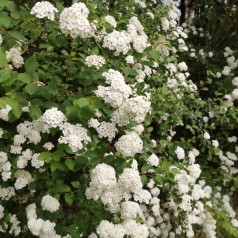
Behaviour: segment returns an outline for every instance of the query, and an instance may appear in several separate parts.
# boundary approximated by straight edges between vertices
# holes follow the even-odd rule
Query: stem
[[[71,59],[71,53],[72,49],[71,44],[73,42],[70,41],[69,55],[67,65],[66,77],[66,81],[70,80],[69,79],[69,71]]]
[[[0,28],[0,32],[4,34],[9,36],[10,37],[14,39],[19,46],[22,46],[22,44],[27,44],[23,42],[24,41],[19,40],[15,37],[13,36],[7,31],[1,27]]]

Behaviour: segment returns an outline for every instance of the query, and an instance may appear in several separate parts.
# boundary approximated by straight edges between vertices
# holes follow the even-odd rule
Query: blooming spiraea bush
[[[201,48],[193,38],[196,34],[209,39],[210,33],[191,24],[178,25],[180,14],[177,1],[168,0],[70,1],[57,0],[51,1],[14,1],[0,0],[0,199],[0,237],[81,238],[135,238],[160,237],[165,238],[202,237],[238,237],[236,207],[238,180],[237,158],[238,148],[236,135],[238,120],[237,102],[238,98],[237,49],[227,45],[222,52],[213,52]]]

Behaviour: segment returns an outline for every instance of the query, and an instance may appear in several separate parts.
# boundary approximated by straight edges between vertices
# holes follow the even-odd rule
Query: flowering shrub
[[[70,3],[62,1],[25,2],[1,0],[0,5],[0,176],[0,234],[5,237],[76,238],[80,237],[97,238],[196,237],[202,233],[207,237],[238,237],[238,222],[233,202],[238,188],[237,170],[237,139],[235,135],[238,120],[236,103],[238,91],[236,48],[224,47],[224,65],[211,60],[217,53],[195,48],[192,33],[196,27],[192,25],[178,26],[180,12],[176,1],[145,1],[139,0],[123,1],[74,1]],[[201,80],[195,72],[202,63],[208,72]],[[218,81],[205,96],[204,92],[214,79]],[[229,87],[223,86],[228,81]]]

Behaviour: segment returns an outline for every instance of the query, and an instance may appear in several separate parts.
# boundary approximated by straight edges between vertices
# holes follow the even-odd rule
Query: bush
[[[215,32],[215,23],[212,28],[207,28],[203,16],[210,17],[215,6],[211,4],[209,11],[194,19],[195,25],[178,25],[180,14],[177,3],[173,1],[73,1],[30,2],[2,0],[0,4],[0,148],[0,170],[2,181],[0,185],[0,232],[5,237],[39,237],[43,238],[66,237],[112,238],[127,237],[197,237],[202,233],[207,237],[238,237],[238,225],[234,205],[238,186],[237,171],[237,126],[238,118],[236,102],[238,98],[238,90],[236,50],[233,43],[224,47],[222,40],[217,52],[208,47],[201,48]]]

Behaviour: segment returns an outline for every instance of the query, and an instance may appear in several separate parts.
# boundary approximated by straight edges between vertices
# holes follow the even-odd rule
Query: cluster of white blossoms
[[[59,201],[50,195],[47,195],[43,196],[43,197],[41,201],[41,205],[43,209],[44,210],[48,211],[52,213],[57,211],[59,209],[60,205]]]
[[[24,60],[22,56],[21,57],[22,52],[20,47],[14,47],[12,48],[8,51],[6,51],[6,56],[7,62],[11,62],[15,68],[19,68],[24,64]]]
[[[31,175],[28,171],[24,170],[17,170],[14,174],[14,175],[16,179],[16,180],[14,184],[15,189],[18,190],[19,190],[25,187],[30,184],[33,180]]]
[[[118,125],[119,126],[124,126],[128,124],[131,119],[137,123],[142,123],[145,119],[146,114],[151,111],[151,103],[149,99],[147,97],[143,96],[136,96],[126,100],[112,115],[111,121]]]
[[[0,199],[3,200],[7,201],[9,200],[16,195],[15,192],[15,191],[14,187],[10,186],[8,187],[0,188]]]
[[[145,65],[143,66],[142,64],[138,63],[137,63],[133,65],[133,69],[136,70],[137,74],[137,76],[135,78],[136,81],[140,83],[140,82],[144,82],[144,80],[146,77],[150,77],[152,74],[152,70],[149,66]]]
[[[17,126],[17,130],[19,134],[17,138],[18,138],[19,143],[12,145],[11,153],[20,154],[22,149],[21,145],[26,141],[29,143],[39,144],[41,141],[41,133],[50,133],[50,128],[58,128],[61,130],[62,134],[58,140],[59,144],[67,144],[71,148],[74,153],[83,148],[83,143],[87,143],[91,141],[90,137],[87,134],[87,129],[83,128],[81,124],[72,124],[68,123],[65,115],[60,111],[56,108],[50,108],[52,109],[47,109],[43,115],[35,121],[31,122],[26,121],[22,123]],[[36,160],[37,155],[31,155],[31,152],[28,150],[18,158],[19,162],[18,163],[21,168],[27,166],[27,161],[32,158],[31,162],[33,167],[39,168],[39,167],[43,166],[43,161]],[[50,142],[46,142],[48,143],[43,146],[50,150],[55,146]]]
[[[132,91],[130,87],[125,82],[123,75],[118,71],[111,69],[107,70],[109,71],[103,73],[102,76],[105,77],[107,85],[108,84],[110,84],[110,86],[106,87],[100,85],[96,91],[95,92],[96,95],[101,98],[107,103],[111,105],[112,107],[116,108],[122,105],[125,100],[132,94]]]
[[[118,131],[115,124],[110,122],[103,122],[105,121],[101,122],[99,126],[95,127],[96,130],[98,134],[99,138],[103,138],[103,137],[108,139],[111,142],[114,137],[115,139],[116,134]]]
[[[106,35],[103,40],[103,45],[101,45],[105,48],[107,48],[110,50],[115,51],[115,55],[119,55],[121,53],[125,55],[130,50],[130,46],[131,38],[127,31],[122,31],[120,32],[115,30],[114,31]]]
[[[144,28],[137,17],[135,16],[134,16],[129,20],[129,24],[127,26],[127,31],[130,35],[131,39],[131,43],[133,44],[133,47],[136,52],[143,53],[144,50],[150,45],[147,41],[148,37],[144,31]]]
[[[222,198],[223,206],[224,209],[227,213],[230,218],[230,221],[232,225],[236,228],[238,228],[238,220],[236,219],[237,215],[236,213],[230,204],[231,204],[230,201],[231,200],[229,196],[228,195],[224,195]],[[217,195],[216,193],[218,199],[221,199],[221,195],[219,192]]]
[[[205,181],[201,180],[198,180],[201,173],[200,165],[192,163],[186,167],[186,171],[171,165],[170,170],[176,170],[175,180],[177,183],[174,188],[169,187],[169,190],[173,189],[173,195],[168,196],[167,202],[162,203],[159,196],[162,190],[166,189],[166,187],[158,188],[152,178],[147,184],[152,196],[149,205],[141,205],[141,209],[143,212],[143,221],[146,225],[149,231],[149,237],[174,237],[179,236],[192,238],[194,235],[193,225],[201,225],[207,237],[216,238],[216,222],[205,208],[205,205],[211,206],[211,202],[205,202],[212,197],[211,196],[212,191],[210,186],[205,186]],[[176,222],[183,216],[183,221],[180,223]],[[196,154],[198,153],[195,149],[190,152]],[[176,227],[174,227],[174,222],[176,223]]]
[[[92,199],[96,201],[99,197],[106,209],[113,213],[119,212],[121,208],[121,204],[124,199],[128,201],[133,196],[135,201],[143,202],[148,203],[151,197],[150,193],[146,190],[141,189],[143,187],[138,170],[131,168],[125,168],[122,173],[117,180],[114,168],[109,165],[103,163],[98,165],[92,170],[91,175],[91,180],[89,186],[86,191],[86,195],[88,199]]]
[[[115,51],[115,53],[114,54],[118,56],[121,52],[125,56],[131,48],[131,43],[132,45],[134,50],[140,53],[144,53],[142,52],[150,45],[147,41],[148,37],[144,31],[144,29],[137,17],[133,16],[129,21],[129,23],[127,26],[127,30],[121,31],[114,30],[114,31],[106,35],[103,40],[103,47],[113,51]]]
[[[0,119],[5,120],[3,121],[8,121],[9,119],[8,115],[9,113],[12,109],[12,107],[8,105],[6,105],[6,108],[0,109]]]
[[[87,143],[91,141],[91,139],[87,134],[87,130],[84,128],[83,128],[81,124],[77,124],[75,125],[68,123],[64,123],[64,124],[61,129],[62,129],[62,133],[63,135],[59,138],[58,142],[61,144],[68,144],[70,148],[71,148],[73,152],[77,152],[77,151],[82,149],[83,147],[83,143],[87,144]]]
[[[28,223],[27,221],[27,226],[31,233],[35,236],[37,236],[41,238],[61,238],[61,236],[56,234],[55,228],[56,224],[53,222],[48,221],[50,220],[44,220],[40,218],[37,218],[36,209],[36,204],[34,203],[29,205],[26,208],[26,212]]]
[[[132,220],[127,220],[120,224],[113,224],[113,223],[106,220],[102,220],[97,228],[97,232],[98,236],[93,232],[88,238],[96,238],[99,236],[101,238],[107,238],[111,237],[116,238],[122,238],[126,236],[133,238],[147,238],[149,234],[148,228],[143,224],[137,223],[136,221]]]
[[[154,153],[150,155],[147,159],[147,163],[153,166],[157,167],[159,164],[159,159]]]
[[[238,161],[238,159],[235,153],[233,153],[229,151],[225,153],[223,151],[219,151],[219,153],[218,155],[221,162],[221,169],[222,169],[227,172],[231,174],[232,175],[234,175],[238,173],[238,170],[236,166],[236,161]]]
[[[64,124],[63,123],[67,121],[67,119],[65,115],[60,111],[57,108],[53,107],[51,109],[47,109],[43,115],[42,116],[42,121],[46,123],[47,127],[52,128],[60,127]]]
[[[176,154],[178,159],[181,160],[185,158],[185,154],[184,149],[179,146],[178,145],[175,151]]]
[[[67,8],[66,8],[61,12],[59,21],[60,25],[60,29],[62,33],[66,35],[70,35],[73,38],[79,37],[84,38],[89,38],[93,36],[94,34],[94,30],[92,26],[88,20],[89,11],[86,5],[85,4],[80,2],[81,3],[74,3],[71,7]]]
[[[105,16],[105,21],[115,28],[117,27],[117,23],[114,17],[110,15],[106,15],[108,16]]]
[[[141,152],[143,148],[143,142],[139,136],[136,132],[129,132],[125,135],[121,136],[115,144],[115,146],[116,150],[126,157],[132,157],[136,154]]]
[[[0,231],[4,233],[5,233],[7,229],[9,231],[7,232],[13,236],[18,236],[20,234],[21,230],[20,223],[16,215],[14,214],[9,213],[8,216],[9,214],[9,223],[3,222],[1,226],[0,224]]]
[[[92,67],[92,66],[96,68],[97,69],[101,68],[105,63],[105,59],[101,56],[95,55],[89,55],[91,56],[87,56],[85,59],[85,63],[88,67]]]
[[[205,203],[206,199],[211,199],[212,190],[210,186],[205,186],[205,180],[198,180],[201,174],[201,170],[199,164],[192,164],[187,167],[188,173],[184,170],[179,170],[180,173],[175,176],[175,179],[178,185],[177,190],[178,188],[178,195],[181,196],[182,201],[178,204],[173,204],[174,214],[176,216],[178,216],[180,210],[186,213],[187,219],[183,223],[187,237],[194,237],[193,225],[196,224],[203,226],[203,229],[207,237],[216,237],[216,230],[215,221],[209,213],[205,211],[205,205],[212,206],[211,202]],[[208,219],[208,222],[203,222]]]
[[[42,19],[43,18],[47,18],[52,21],[54,21],[55,17],[55,13],[58,12],[57,8],[54,7],[54,5],[47,1],[41,1],[36,3],[31,10],[30,14],[35,15],[35,17]]]
[[[99,164],[92,170],[91,175],[91,180],[89,186],[86,191],[86,195],[88,199],[94,199],[95,201],[100,198],[106,209],[113,213],[120,213],[123,220],[122,224],[114,225],[114,224],[104,220],[100,223],[96,230],[100,238],[113,237],[124,237],[125,235],[129,235],[134,238],[139,237],[144,238],[148,237],[148,229],[144,224],[136,223],[135,219],[139,217],[143,218],[143,214],[140,208],[139,203],[147,203],[148,205],[151,195],[147,190],[142,190],[142,184],[138,170],[131,168],[125,168],[122,173],[117,180],[116,175],[114,168],[106,164]],[[96,233],[92,233],[89,237],[97,237]],[[132,197],[133,196],[135,201],[129,201]]]
[[[11,164],[8,160],[8,158],[7,153],[0,151],[0,171],[2,178],[3,181],[6,181],[11,178]]]

